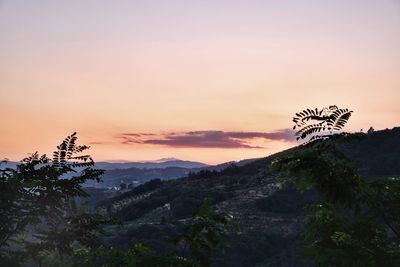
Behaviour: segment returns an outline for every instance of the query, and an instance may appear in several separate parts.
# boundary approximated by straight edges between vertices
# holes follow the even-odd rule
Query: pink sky
[[[2,0],[0,5],[0,158],[19,160],[29,152],[50,153],[65,136],[77,130],[81,143],[91,144],[94,160],[147,160],[170,157],[214,163],[264,156],[295,145],[290,139],[279,135],[292,127],[291,119],[294,113],[308,107],[322,107],[334,104],[352,109],[354,113],[346,130],[353,131],[374,127],[378,129],[400,126],[400,1],[393,0],[309,1],[282,0],[258,1],[52,1],[34,1]],[[138,142],[124,142],[123,134],[139,134],[143,134]]]

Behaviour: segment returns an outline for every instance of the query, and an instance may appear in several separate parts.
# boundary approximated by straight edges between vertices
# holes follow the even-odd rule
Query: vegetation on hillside
[[[302,137],[310,140],[293,154],[279,159],[273,163],[274,168],[280,173],[278,180],[283,183],[293,179],[299,191],[316,190],[320,195],[322,199],[306,208],[313,213],[307,220],[304,233],[307,244],[303,247],[303,256],[319,266],[345,267],[350,266],[400,266],[400,179],[394,177],[378,179],[369,179],[359,174],[356,163],[337,147],[345,141],[365,138],[364,134],[353,135],[341,134],[320,138],[314,134],[320,131],[310,130],[322,124],[312,124],[308,126],[304,123],[298,133]],[[342,117],[335,117],[336,120],[341,121],[340,127],[344,126],[350,116],[343,115]],[[328,117],[321,118],[327,121],[332,120]]]
[[[180,224],[179,220],[190,217],[198,206],[199,201],[186,207],[185,214],[170,212],[176,203],[184,205],[192,203],[192,196],[209,194],[216,192],[227,197],[215,201],[215,209],[225,211],[234,216],[234,220],[240,229],[229,232],[230,244],[225,250],[224,254],[217,253],[214,257],[213,261],[216,266],[252,266],[257,264],[261,265],[282,266],[309,266],[302,262],[299,249],[304,243],[304,234],[303,221],[314,212],[303,207],[321,199],[321,195],[314,189],[300,193],[290,181],[280,190],[276,186],[276,173],[270,171],[269,167],[274,160],[295,155],[302,152],[306,146],[301,146],[271,156],[263,159],[256,160],[243,166],[232,166],[220,172],[204,171],[176,181],[162,181],[157,190],[149,190],[154,193],[137,202],[131,202],[121,213],[121,217],[127,211],[143,207],[142,215],[131,219],[124,218],[130,222],[122,230],[114,232],[108,242],[116,246],[127,247],[130,240],[149,242],[155,249],[167,249],[168,245],[157,237],[173,234],[180,230]],[[400,161],[400,127],[389,130],[378,131],[367,133],[342,134],[333,136],[337,148],[354,160],[353,171],[357,173],[363,173],[367,177],[376,177],[376,164],[369,166],[370,158],[381,157],[387,154],[396,154],[390,162]],[[398,166],[382,160],[378,166],[395,177],[400,177],[400,171],[397,171]],[[169,203],[171,210],[166,209],[155,211],[154,206],[144,204],[162,200],[159,206]],[[109,205],[115,202],[112,198],[101,203]],[[123,199],[126,195],[122,194],[117,200]],[[373,154],[366,153],[369,151],[377,151]]]
[[[240,166],[231,165],[221,171],[204,170],[177,180],[163,181],[156,179],[117,196],[97,202],[96,209],[104,215],[89,213],[74,200],[88,196],[81,186],[86,180],[100,180],[102,171],[94,169],[91,156],[81,154],[89,147],[76,145],[76,134],[66,138],[58,148],[52,159],[34,154],[20,163],[16,169],[2,169],[0,177],[0,210],[5,219],[0,222],[0,266],[38,265],[45,266],[290,266],[354,266],[399,266],[400,198],[399,166],[400,152],[400,127],[390,130],[351,134],[339,133],[350,117],[351,111],[332,106],[326,109],[306,110],[296,114],[295,120],[298,138],[306,141],[304,145]],[[118,218],[122,224],[117,224],[103,215]],[[304,262],[301,257],[307,259],[309,263]],[[228,227],[232,223],[238,227]]]
[[[46,155],[40,156],[37,152],[25,159],[14,169],[7,168],[0,170],[0,211],[2,218],[0,225],[0,266],[7,266],[102,266],[209,266],[212,252],[225,243],[225,232],[230,220],[227,215],[211,211],[212,199],[208,198],[199,206],[199,210],[185,228],[183,232],[170,236],[171,242],[178,248],[173,252],[166,254],[160,254],[149,246],[138,242],[132,243],[129,249],[125,250],[103,246],[100,241],[100,235],[105,233],[102,226],[116,222],[98,214],[90,213],[83,207],[78,206],[76,200],[88,196],[87,192],[83,190],[82,184],[89,180],[99,180],[104,171],[92,168],[95,164],[89,155],[81,154],[90,147],[76,145],[77,138],[75,133],[66,138],[57,148],[50,160]],[[143,187],[134,189],[134,193],[139,193],[156,188],[160,185],[160,180],[154,180]]]
[[[89,213],[76,207],[75,198],[87,196],[86,192],[81,188],[81,184],[88,180],[99,180],[103,171],[91,168],[94,163],[90,156],[81,153],[87,150],[88,146],[80,146],[76,144],[76,133],[68,137],[58,146],[51,159],[46,156],[35,153],[25,159],[14,169],[5,169],[0,171],[0,213],[2,217],[0,225],[0,266],[13,266],[30,259],[40,263],[39,251],[48,250],[54,250],[68,254],[72,252],[75,244],[86,245],[96,244],[97,235],[101,230],[100,225],[111,221],[99,215]],[[84,168],[81,172],[77,173],[74,168]]]

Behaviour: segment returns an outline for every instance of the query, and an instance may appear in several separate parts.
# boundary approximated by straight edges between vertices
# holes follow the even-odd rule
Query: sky
[[[295,113],[306,108],[320,108],[333,105],[354,110],[353,114],[345,130],[350,131],[391,128],[400,125],[400,0],[290,0],[229,0],[178,1],[174,0],[144,1],[67,0],[45,1],[0,0],[0,157],[19,161],[30,152],[51,153],[64,137],[78,131],[79,142],[91,146],[90,152],[96,161],[105,160],[123,161],[150,160],[172,157],[214,164],[227,161],[266,156],[295,145],[291,120]]]

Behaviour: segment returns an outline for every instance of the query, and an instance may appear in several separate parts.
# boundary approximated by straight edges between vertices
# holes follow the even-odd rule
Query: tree
[[[192,224],[189,225],[184,233],[173,238],[173,242],[176,244],[181,244],[184,248],[184,250],[188,249],[190,256],[189,254],[188,262],[190,262],[190,266],[200,266],[204,267],[211,266],[211,257],[214,250],[227,244],[227,228],[230,224],[230,218],[228,215],[220,213],[213,213],[211,210],[213,201],[212,198],[206,198],[195,215]]]
[[[0,170],[0,213],[2,217],[0,224],[0,266],[13,266],[30,259],[38,262],[40,251],[47,250],[56,250],[63,254],[68,254],[72,253],[74,245],[79,244],[90,246],[96,242],[96,234],[101,231],[100,225],[111,221],[99,215],[87,213],[76,206],[75,201],[76,197],[85,197],[89,195],[82,189],[82,184],[88,180],[99,180],[104,171],[93,168],[94,162],[90,156],[82,153],[87,150],[89,146],[81,146],[76,144],[77,139],[76,132],[69,136],[58,146],[51,159],[44,155],[40,155],[36,152],[21,161],[14,169],[8,168]]]
[[[0,266],[19,266],[28,262],[34,261],[44,266],[116,266],[210,266],[212,251],[224,244],[226,227],[229,223],[228,215],[215,213],[211,211],[212,199],[206,199],[183,234],[171,238],[171,242],[184,249],[165,255],[156,253],[151,247],[140,243],[135,243],[127,250],[121,250],[114,248],[105,248],[98,240],[99,233],[103,233],[101,226],[107,224],[116,222],[100,215],[87,212],[76,205],[75,198],[89,196],[82,188],[83,183],[89,180],[99,180],[104,171],[93,168],[94,162],[90,156],[83,154],[89,147],[76,145],[77,137],[75,132],[69,136],[58,146],[51,160],[47,156],[35,153],[21,161],[15,169],[8,168],[0,170],[0,210],[2,217],[0,224]],[[159,186],[160,180],[150,181],[149,186]]]
[[[322,117],[320,112],[307,110],[297,113],[294,119],[296,126],[302,128],[295,134],[301,139],[309,139],[294,154],[280,158],[273,163],[273,169],[279,172],[278,180],[283,184],[293,179],[299,191],[315,190],[321,195],[321,201],[306,208],[313,214],[307,219],[304,234],[307,242],[302,251],[305,257],[320,266],[400,266],[400,178],[374,179],[362,176],[357,172],[356,163],[345,155],[339,147],[346,142],[350,142],[356,138],[363,138],[366,134],[327,134],[320,137],[318,133],[325,130],[340,130],[349,121],[351,110],[334,108],[334,112]],[[307,121],[315,119],[319,122],[307,125]]]
[[[46,267],[55,267],[61,265],[67,267],[89,267],[93,266],[116,267],[145,267],[149,266],[156,267],[202,267],[211,266],[211,260],[212,254],[216,249],[224,246],[227,241],[227,228],[230,224],[230,217],[225,214],[213,212],[211,208],[213,202],[211,198],[206,198],[193,218],[186,227],[183,233],[170,237],[169,241],[176,245],[176,249],[172,252],[165,254],[158,253],[151,247],[142,243],[134,242],[128,250],[122,250],[117,248],[100,246],[92,248],[81,247],[75,250],[73,255],[66,262],[59,254],[49,250],[44,256]]]

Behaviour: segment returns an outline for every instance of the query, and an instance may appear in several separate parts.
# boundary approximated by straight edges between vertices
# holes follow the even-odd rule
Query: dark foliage
[[[297,140],[309,138],[308,142],[315,140],[328,138],[330,136],[325,132],[329,132],[330,135],[335,131],[340,131],[345,125],[349,119],[352,112],[347,109],[340,109],[334,105],[329,107],[318,110],[317,108],[313,109],[306,109],[296,114],[296,116],[292,119],[295,125],[292,129],[300,128],[296,133]]]
[[[168,248],[164,236],[181,231],[180,227],[176,220],[191,217],[198,206],[198,199],[209,194],[214,194],[216,207],[221,203],[231,203],[228,211],[237,210],[240,214],[233,219],[239,223],[240,235],[234,232],[229,234],[231,240],[230,245],[225,251],[214,256],[213,261],[216,266],[251,266],[256,264],[270,266],[305,266],[298,254],[304,238],[302,238],[304,214],[310,214],[314,211],[303,211],[303,201],[307,203],[314,200],[314,193],[307,192],[299,193],[289,186],[285,186],[283,191],[277,191],[271,195],[247,202],[242,201],[235,202],[238,197],[251,190],[255,190],[276,182],[274,173],[264,166],[269,166],[273,160],[296,155],[304,150],[303,146],[278,153],[269,157],[253,161],[243,166],[236,166],[219,172],[209,171],[193,174],[186,178],[172,181],[163,181],[162,186],[146,192],[155,191],[147,198],[156,200],[163,195],[169,197],[167,202],[160,201],[156,206],[162,206],[166,203],[171,203],[171,210],[167,217],[166,223],[161,223],[161,217],[158,222],[162,225],[153,225],[142,230],[148,234],[141,234],[141,228],[136,228],[130,232],[130,238],[150,244],[157,251],[163,247]],[[399,165],[390,163],[400,161],[400,154],[396,152],[400,143],[399,127],[391,130],[376,131],[372,134],[359,133],[335,135],[336,148],[359,162],[353,166],[367,175],[375,175],[380,168],[395,177],[400,176]],[[114,240],[110,237],[110,244],[116,245],[123,244],[126,249],[129,244],[129,238],[124,238],[125,232],[121,232]],[[394,157],[371,165],[375,158],[381,158],[390,153]],[[135,209],[136,204],[131,205],[120,211],[122,218],[126,218],[124,213],[128,214],[131,208]],[[143,216],[131,217],[140,220],[154,209],[147,208],[142,212]],[[246,213],[258,216],[260,221],[248,219]],[[227,194],[220,203],[217,194]],[[268,224],[269,219],[279,220]],[[289,233],[282,230],[290,229]],[[135,239],[136,234],[139,238]],[[159,235],[160,239],[155,238]]]
[[[73,244],[78,243],[86,245],[94,244],[96,240],[96,234],[101,230],[98,226],[111,221],[101,216],[87,213],[77,208],[74,201],[76,197],[86,197],[87,193],[82,189],[81,184],[88,180],[99,180],[103,171],[91,168],[94,163],[90,156],[80,154],[90,147],[76,145],[76,132],[66,138],[57,148],[52,160],[44,155],[34,154],[22,160],[16,169],[5,169],[0,171],[0,213],[2,217],[0,224],[0,266],[3,260],[8,264],[12,261],[16,264],[30,258],[36,261],[41,250],[55,249],[63,253],[71,253]],[[75,169],[84,168],[79,172]]]
[[[256,202],[257,207],[262,211],[267,212],[271,212],[281,214],[291,214],[301,212],[303,212],[303,207],[310,204],[315,202],[318,198],[318,194],[314,191],[315,192],[306,192],[302,193],[298,192],[294,185],[292,184],[284,187],[284,189],[278,191],[267,197],[259,199]]]
[[[151,246],[141,243],[135,242],[127,249],[122,249],[110,247],[100,247],[90,250],[82,249],[69,258],[72,266],[79,266],[83,267],[94,266],[115,267],[119,266],[130,267],[142,267],[146,266],[163,267],[175,266],[196,267],[204,267],[211,266],[211,257],[215,250],[224,246],[226,241],[226,232],[230,222],[230,218],[224,214],[212,212],[212,199],[209,198],[204,200],[198,211],[194,216],[188,225],[184,226],[183,233],[173,235],[168,238],[170,243],[175,245],[171,251],[161,253],[155,250]],[[140,227],[141,232],[135,231],[135,238],[142,235],[154,235],[157,228],[150,226]]]
[[[307,243],[303,248],[303,255],[318,266],[400,266],[400,205],[400,178],[392,178],[370,179],[361,175],[354,161],[349,158],[346,153],[346,142],[361,142],[369,136],[360,133],[353,135],[340,134],[321,139],[315,137],[313,142],[307,143],[291,155],[283,157],[274,162],[273,166],[281,175],[277,178],[283,183],[293,180],[300,191],[313,189],[318,191],[323,199],[307,208],[313,215],[306,220],[305,236]],[[310,135],[312,141],[315,132],[303,131],[305,139]],[[345,120],[338,124],[344,127]],[[373,135],[372,130],[368,135]]]

